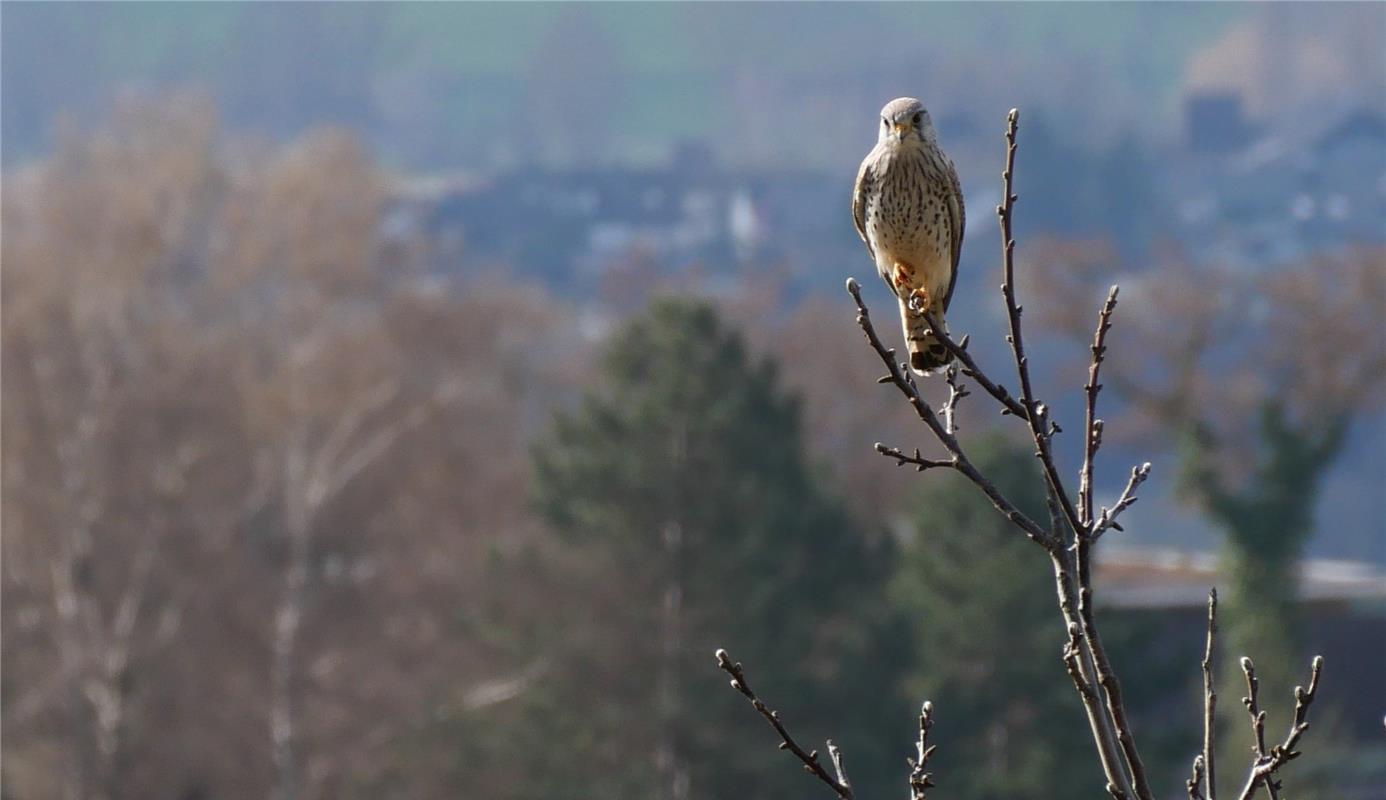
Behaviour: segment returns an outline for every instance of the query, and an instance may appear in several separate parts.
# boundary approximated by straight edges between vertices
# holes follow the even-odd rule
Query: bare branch
[[[1301,755],[1295,748],[1300,738],[1308,728],[1307,713],[1316,693],[1323,663],[1322,655],[1316,655],[1311,664],[1311,674],[1309,687],[1296,686],[1294,692],[1296,702],[1291,725],[1285,739],[1273,747],[1269,753],[1265,753],[1263,740],[1264,712],[1257,710],[1255,697],[1257,684],[1254,674],[1254,667],[1249,659],[1242,658],[1242,666],[1248,680],[1249,696],[1245,701],[1253,718],[1257,741],[1257,757],[1238,800],[1251,800],[1259,786],[1265,785],[1273,798],[1278,797],[1280,783],[1273,776],[1286,763]]]
[[[933,723],[933,704],[927,700],[922,705],[919,720],[919,732],[916,744],[916,756],[908,760],[911,770],[909,778],[909,784],[911,791],[911,800],[926,800],[926,790],[934,786],[931,773],[927,772],[927,762],[937,745],[928,745],[928,735]]]
[[[1110,663],[1098,632],[1093,609],[1090,549],[1093,543],[1089,537],[1079,535],[1074,546],[1079,601],[1078,608],[1084,642],[1091,660],[1092,673],[1106,700],[1106,707],[1114,733],[1122,754],[1130,783],[1129,788],[1139,799],[1149,800],[1153,798],[1125,711],[1120,683]]]
[[[945,378],[950,391],[948,399],[942,408],[941,412],[946,431],[950,434],[956,435],[958,428],[956,421],[956,412],[958,404],[962,398],[971,394],[964,385],[958,381],[958,369],[956,363],[949,365],[945,373]]]
[[[921,472],[927,469],[939,467],[950,468],[954,466],[954,462],[950,460],[933,460],[922,457],[917,447],[912,455],[907,454],[897,448],[887,446],[882,443],[878,442],[874,445],[876,450],[880,454],[897,460],[897,466],[903,466],[907,464],[916,465],[916,470]]]
[[[1266,758],[1265,746],[1264,725],[1266,716],[1264,711],[1260,709],[1258,703],[1259,683],[1252,660],[1244,655],[1240,662],[1248,686],[1248,695],[1242,699],[1249,713],[1254,739],[1254,750],[1258,764]],[[1274,786],[1269,786],[1268,790],[1273,800],[1277,797],[1277,792]]]
[[[1092,474],[1096,455],[1101,443],[1102,421],[1096,417],[1097,396],[1103,386],[1098,381],[1100,368],[1106,353],[1105,337],[1111,326],[1111,318],[1117,303],[1119,286],[1113,285],[1099,314],[1098,323],[1090,349],[1091,359],[1087,384],[1084,386],[1086,399],[1084,437],[1085,447],[1084,460],[1080,474],[1078,508],[1079,517],[1084,526],[1090,530],[1093,526]]]
[[[1213,675],[1213,660],[1215,640],[1217,630],[1216,621],[1217,593],[1215,587],[1209,591],[1207,623],[1207,632],[1204,657],[1201,663],[1204,689],[1203,748],[1201,758],[1202,766],[1206,771],[1206,800],[1216,800],[1216,789],[1214,751],[1214,717],[1217,699]],[[1200,765],[1199,759],[1195,759],[1196,775]]]
[[[311,470],[314,475],[327,475],[334,464],[344,460],[342,454],[370,416],[386,408],[399,394],[399,384],[392,381],[385,381],[364,392],[344,409],[319,448]]]
[[[923,315],[930,328],[930,333],[951,352],[962,365],[961,370],[962,374],[977,381],[982,388],[1002,405],[1002,415],[1009,414],[1028,421],[1028,414],[1024,406],[1017,400],[1002,386],[991,380],[977,364],[967,348],[968,340],[967,336],[956,342],[938,325],[931,312],[924,310]]]
[[[1005,303],[1010,331],[1007,339],[1011,347],[1021,388],[1021,403],[1027,413],[1027,420],[1048,482],[1060,504],[1065,518],[1076,535],[1085,530],[1063,486],[1052,456],[1050,440],[1053,431],[1047,427],[1045,406],[1035,399],[1030,376],[1028,360],[1024,349],[1021,317],[1023,309],[1016,301],[1014,275],[1014,254],[1015,242],[1012,232],[1013,206],[1018,197],[1013,191],[1014,162],[1017,145],[1018,109],[1010,109],[1006,134],[1007,148],[1003,176],[1003,196],[997,210],[1003,245],[1003,280],[1001,288]]]
[[[793,738],[781,723],[778,712],[771,710],[755,694],[746,680],[742,665],[731,660],[725,650],[719,649],[715,653],[719,668],[731,676],[731,685],[751,702],[758,713],[776,730],[782,741],[780,748],[788,750],[802,762],[805,770],[830,787],[841,800],[853,800],[852,790],[842,769],[840,752],[829,741],[829,750],[838,774],[837,779],[829,774],[819,761],[817,750],[805,751]]]
[[[1133,468],[1126,486],[1111,509],[1103,507],[1100,512],[1097,519],[1092,525],[1090,537],[1094,541],[1098,538],[1109,528],[1122,529],[1116,520],[1120,513],[1137,501],[1135,490],[1148,478],[1151,468],[1151,464],[1147,462]]]
[[[955,437],[947,431],[930,405],[923,398],[913,380],[903,370],[894,357],[894,351],[883,345],[870,320],[869,311],[861,297],[860,286],[855,279],[848,278],[847,289],[858,307],[857,321],[868,341],[888,370],[887,379],[903,394],[921,419],[953,456],[952,467],[963,474],[983,491],[999,511],[1020,528],[1033,540],[1050,550],[1059,546],[1054,536],[1021,511],[1001,494],[992,483],[978,472],[966,457]]]
[[[1107,780],[1107,792],[1118,800],[1126,800],[1130,795],[1126,788],[1129,782],[1121,767],[1116,736],[1095,685],[1095,669],[1088,644],[1083,632],[1076,581],[1073,575],[1073,551],[1066,548],[1060,548],[1050,553],[1053,565],[1060,608],[1067,626],[1068,638],[1063,650],[1063,660],[1084,707],[1102,768]],[[1059,511],[1054,507],[1050,514],[1057,519]]]

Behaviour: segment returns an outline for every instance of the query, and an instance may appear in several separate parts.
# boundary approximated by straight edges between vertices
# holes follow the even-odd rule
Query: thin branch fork
[[[1090,349],[1091,359],[1087,382],[1084,387],[1085,393],[1084,461],[1080,472],[1078,514],[1083,525],[1088,529],[1093,529],[1093,486],[1092,475],[1096,453],[1100,447],[1103,424],[1096,416],[1097,397],[1102,387],[1098,380],[1100,369],[1106,353],[1105,338],[1111,327],[1111,318],[1116,306],[1119,287],[1113,284],[1109,290],[1107,298],[1099,314],[1098,323]]]
[[[1079,534],[1074,547],[1074,560],[1077,573],[1079,619],[1082,631],[1082,643],[1086,645],[1092,673],[1105,699],[1105,706],[1114,736],[1120,749],[1126,771],[1120,776],[1127,780],[1127,790],[1141,800],[1153,800],[1147,777],[1126,715],[1120,682],[1111,666],[1097,628],[1092,601],[1092,580],[1090,571],[1092,538]],[[1117,793],[1109,786],[1109,793],[1116,797]]]
[[[794,739],[781,722],[778,712],[770,709],[757,696],[747,682],[742,665],[738,662],[733,662],[724,649],[718,649],[715,653],[719,668],[731,676],[731,686],[748,699],[759,714],[774,728],[781,738],[780,749],[787,749],[803,763],[805,771],[813,775],[832,789],[841,800],[854,800],[853,792],[844,770],[840,751],[829,739],[827,746],[837,777],[827,771],[819,760],[818,750],[805,751]]]
[[[1107,529],[1114,528],[1118,530],[1123,530],[1116,520],[1120,513],[1135,503],[1138,498],[1135,494],[1136,489],[1148,478],[1151,468],[1150,462],[1146,462],[1133,468],[1126,486],[1111,509],[1103,507],[1097,518],[1092,524],[1088,538],[1094,541],[1102,535]]]
[[[949,350],[962,365],[960,370],[963,375],[977,381],[982,388],[1002,405],[1002,414],[1015,416],[1023,420],[1028,420],[1029,416],[1025,406],[1015,399],[1005,387],[991,380],[978,365],[968,349],[968,339],[966,335],[956,342],[945,332],[944,327],[938,324],[931,311],[924,310],[922,314],[930,329],[929,333]]]
[[[858,310],[856,320],[871,346],[889,372],[879,382],[893,384],[905,396],[920,418],[953,457],[949,465],[964,475],[982,490],[1001,513],[1033,540],[1052,551],[1061,546],[1055,536],[1021,511],[1000,493],[993,484],[978,471],[966,457],[955,436],[950,433],[929,404],[922,396],[913,380],[895,359],[895,351],[884,346],[871,322],[868,310],[861,296],[861,287],[854,278],[849,278],[845,286],[854,299]]]
[[[1256,758],[1238,800],[1251,800],[1260,786],[1264,785],[1273,799],[1279,797],[1280,782],[1275,779],[1275,773],[1285,764],[1301,755],[1295,748],[1300,738],[1308,728],[1307,716],[1309,708],[1315,697],[1323,664],[1323,656],[1315,656],[1311,664],[1311,673],[1309,687],[1296,686],[1294,691],[1295,703],[1292,722],[1284,740],[1266,752],[1264,741],[1265,712],[1259,709],[1257,698],[1259,683],[1255,675],[1254,666],[1249,658],[1243,657],[1240,662],[1248,683],[1248,695],[1243,701],[1251,715],[1256,742]]]

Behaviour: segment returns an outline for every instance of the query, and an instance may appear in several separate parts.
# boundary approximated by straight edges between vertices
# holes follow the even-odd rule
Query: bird
[[[877,143],[860,165],[853,194],[852,209],[855,226],[883,280],[898,299],[911,370],[920,376],[936,372],[952,361],[953,353],[934,336],[923,313],[927,310],[946,336],[945,314],[955,287],[965,222],[964,200],[955,166],[940,147],[929,113],[917,98],[903,97],[889,101],[880,111]]]

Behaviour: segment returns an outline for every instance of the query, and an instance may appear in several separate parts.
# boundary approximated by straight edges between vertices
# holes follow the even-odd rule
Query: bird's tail
[[[900,305],[904,333],[910,358],[909,363],[911,368],[916,374],[925,375],[942,368],[952,361],[953,353],[941,342],[933,336],[929,324],[923,314],[915,311],[906,300],[901,300]],[[941,304],[936,303],[930,311],[946,336],[948,330]]]

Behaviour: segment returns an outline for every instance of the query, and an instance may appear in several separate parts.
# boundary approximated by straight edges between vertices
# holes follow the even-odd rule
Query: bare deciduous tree
[[[524,436],[539,425],[555,385],[540,387],[535,368],[562,317],[544,293],[492,281],[447,288],[410,280],[411,247],[381,236],[384,181],[365,152],[341,134],[321,132],[283,149],[238,159],[220,142],[212,109],[191,99],[132,105],[96,132],[67,138],[54,156],[5,180],[3,478],[4,771],[6,792],[83,800],[175,792],[330,797],[389,768],[392,750],[441,707],[497,701],[484,690],[451,698],[455,686],[488,687],[526,673],[460,624],[493,607],[539,606],[545,600],[483,581],[493,553],[521,547],[534,529],[526,512]]]

